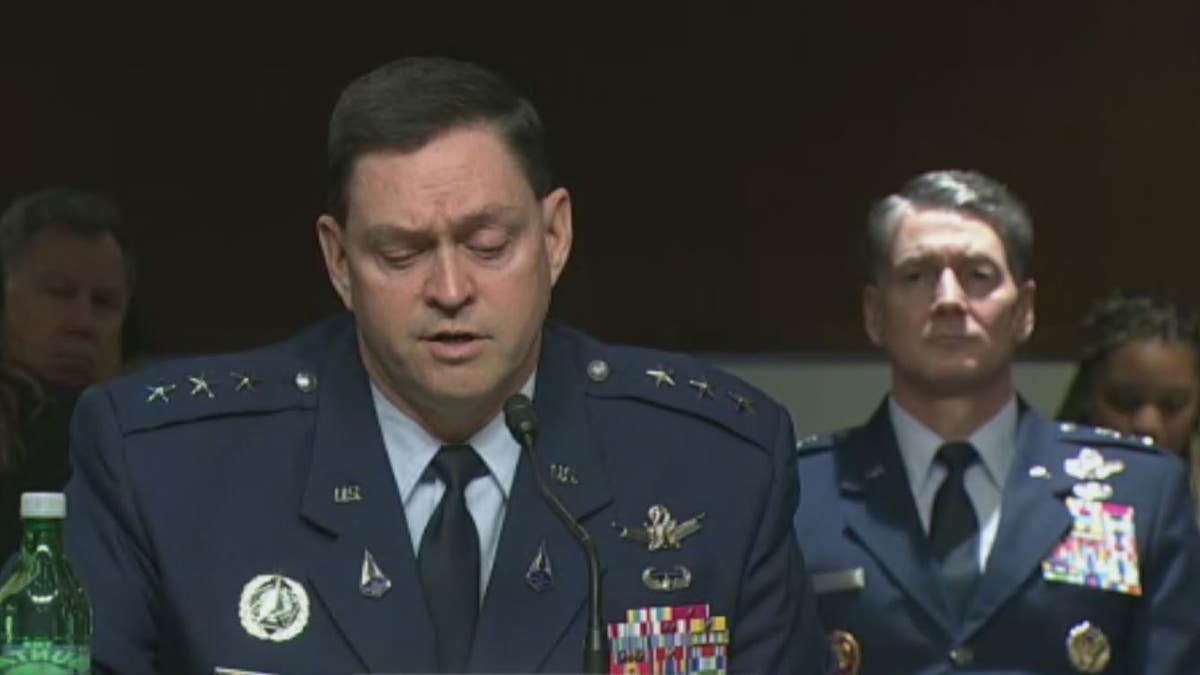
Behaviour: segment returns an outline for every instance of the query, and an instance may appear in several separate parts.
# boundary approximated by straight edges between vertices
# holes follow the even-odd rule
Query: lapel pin
[[[579,483],[578,478],[573,468],[569,466],[557,464],[550,464],[550,472],[552,479],[561,484],[576,485]]]
[[[614,522],[613,527],[617,529],[621,538],[645,544],[648,551],[667,550],[679,550],[683,540],[701,529],[700,521],[705,517],[705,513],[701,513],[694,517],[681,523],[677,523],[665,506],[656,504],[651,506],[648,511],[649,522],[643,523],[643,527],[624,527]]]
[[[663,572],[652,566],[644,569],[642,575],[642,581],[649,590],[663,592],[672,592],[686,589],[691,585],[692,573],[686,566],[676,565],[668,572]]]
[[[309,616],[309,599],[303,586],[295,580],[278,574],[263,574],[253,578],[244,586],[239,602],[239,617],[241,624],[248,634],[259,639],[272,642],[283,642],[298,636],[306,626]]]
[[[355,484],[339,486],[334,488],[334,502],[338,504],[344,504],[362,501],[361,489],[359,485]]]
[[[553,578],[552,564],[546,550],[545,542],[541,541],[535,555],[531,562],[525,575],[525,579],[530,588],[539,594],[552,586]]]
[[[1052,478],[1047,468],[1042,465],[1034,465],[1029,468],[1028,474],[1030,478],[1047,479]]]
[[[363,596],[377,599],[382,597],[391,587],[392,583],[379,567],[369,550],[364,550],[364,555],[360,577],[360,591]]]
[[[158,400],[168,404],[169,400],[169,394],[174,391],[177,385],[166,383],[161,383],[155,386],[147,386],[146,388],[149,394],[146,400],[149,403]]]

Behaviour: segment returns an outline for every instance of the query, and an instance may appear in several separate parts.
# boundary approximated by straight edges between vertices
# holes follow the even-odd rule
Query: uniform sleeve
[[[734,636],[729,672],[784,673],[803,675],[831,672],[830,654],[817,613],[815,595],[792,525],[792,519],[799,502],[799,486],[797,481],[794,434],[789,417],[781,412],[778,432],[772,452],[773,468],[769,492],[743,576],[743,584],[738,603],[739,620],[731,626]]]
[[[1143,600],[1134,628],[1130,649],[1130,672],[1169,675],[1195,673],[1200,662],[1200,539],[1183,471],[1174,471],[1163,487],[1157,513],[1145,547],[1147,559],[1142,565]]]
[[[93,612],[93,633],[92,646],[93,672],[127,675],[149,675],[158,672],[155,660],[157,638],[155,628],[157,575],[136,506],[134,489],[129,483],[122,436],[106,389],[90,389],[80,400],[71,422],[71,449],[73,475],[66,489],[68,509],[65,535],[70,558],[88,594]]]

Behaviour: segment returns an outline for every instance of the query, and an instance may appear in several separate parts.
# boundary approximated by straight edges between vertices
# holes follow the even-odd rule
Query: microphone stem
[[[531,468],[544,499],[554,513],[582,547],[588,565],[589,591],[588,618],[584,646],[583,673],[590,675],[602,675],[608,672],[607,644],[603,630],[602,615],[601,575],[594,543],[586,529],[582,527],[570,512],[550,489],[541,474],[531,438],[526,438],[523,445],[529,457]]]

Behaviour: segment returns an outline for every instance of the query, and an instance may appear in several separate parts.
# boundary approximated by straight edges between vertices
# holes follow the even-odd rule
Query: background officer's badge
[[[1095,449],[1084,446],[1076,457],[1064,460],[1064,471],[1070,476],[1082,481],[1105,481],[1111,476],[1124,471],[1124,463],[1119,460],[1108,461]]]
[[[706,515],[702,513],[681,523],[677,523],[665,506],[657,504],[651,506],[648,511],[649,522],[644,523],[642,528],[622,526],[614,522],[613,526],[617,529],[621,538],[644,543],[649,551],[680,549],[682,541],[701,529],[700,521]]]
[[[831,649],[834,655],[839,675],[857,675],[861,667],[862,659],[861,647],[852,633],[842,630],[834,630],[829,633],[828,638]]]
[[[239,618],[244,629],[252,636],[267,641],[282,642],[292,639],[301,633],[307,624],[310,612],[308,596],[304,588],[299,582],[279,574],[257,575],[244,586],[239,603]]]
[[[1071,629],[1068,634],[1066,644],[1069,659],[1072,665],[1078,672],[1091,674],[1102,673],[1109,663],[1111,656],[1111,648],[1108,638],[1101,629],[1086,620]]]

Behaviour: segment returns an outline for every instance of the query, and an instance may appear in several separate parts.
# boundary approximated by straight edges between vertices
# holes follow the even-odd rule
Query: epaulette
[[[847,432],[843,431],[838,432],[816,433],[804,437],[798,440],[796,444],[796,451],[799,456],[805,456],[832,449],[838,443],[843,440]]]
[[[188,358],[156,364],[116,380],[107,386],[122,432],[129,433],[222,416],[262,413],[301,407],[315,407],[318,387],[316,364],[303,362],[277,348],[268,348],[252,352]]]
[[[656,405],[708,420],[761,447],[768,448],[778,440],[780,407],[762,392],[740,379],[694,358],[683,355],[634,347],[612,346],[593,342],[592,353],[583,353],[586,363],[585,376],[589,379],[588,394],[595,397],[640,399]]]
[[[1160,452],[1152,437],[1132,434],[1124,434],[1108,428],[1070,422],[1057,422],[1057,429],[1062,440],[1083,445],[1098,445],[1117,446],[1152,452]]]

